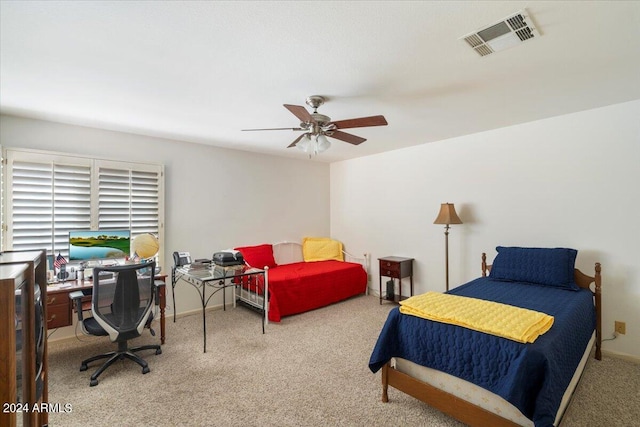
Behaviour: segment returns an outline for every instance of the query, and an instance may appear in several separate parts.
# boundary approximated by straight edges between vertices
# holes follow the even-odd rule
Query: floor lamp
[[[446,290],[449,291],[449,280],[448,243],[448,239],[450,224],[462,224],[462,222],[456,213],[453,203],[442,203],[441,206],[440,211],[437,217],[434,222],[434,224],[445,224],[445,252],[446,274]]]

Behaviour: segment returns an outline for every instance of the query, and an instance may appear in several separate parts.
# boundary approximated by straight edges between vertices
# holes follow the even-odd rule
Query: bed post
[[[388,362],[383,365],[381,374],[382,388],[382,402],[387,403],[389,399],[388,398],[388,374],[390,367],[390,362]]]
[[[486,260],[486,253],[483,252],[482,255],[482,277],[486,277],[486,271],[487,267]]]
[[[601,360],[602,328],[602,320],[601,285],[601,264],[598,262],[595,263],[595,273],[593,277],[583,273],[578,269],[574,269],[574,278],[575,282],[580,288],[587,289],[592,293],[594,301],[594,305],[596,317],[596,326],[595,324],[596,339],[595,343],[596,347],[595,357],[597,360]],[[595,285],[593,290],[591,284]]]
[[[601,301],[601,267],[600,263],[595,263],[595,285],[594,296],[596,312],[596,350],[595,357],[597,360],[601,360],[601,342],[602,344],[601,325],[602,310]]]

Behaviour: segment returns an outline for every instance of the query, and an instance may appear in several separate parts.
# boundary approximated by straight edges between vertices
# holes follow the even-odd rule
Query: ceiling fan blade
[[[386,120],[381,114],[377,116],[373,116],[351,119],[336,121],[332,122],[336,127],[337,129],[341,129],[361,127],[382,126],[388,124]]]
[[[268,128],[248,129],[242,129],[242,131],[257,131],[276,130],[291,130],[295,131],[300,130],[305,130],[302,128],[293,128],[287,127],[289,128]]]
[[[355,135],[340,131],[336,130],[330,135],[330,137],[335,138],[354,145],[358,145],[363,142],[367,140],[366,139]]]
[[[287,148],[290,148],[296,146],[297,143],[304,137],[305,137],[306,133],[303,133],[303,134],[296,138]]]
[[[309,122],[316,123],[315,119],[311,115],[306,109],[305,107],[295,105],[283,104],[285,108],[286,108],[298,118],[302,122],[308,123]]]

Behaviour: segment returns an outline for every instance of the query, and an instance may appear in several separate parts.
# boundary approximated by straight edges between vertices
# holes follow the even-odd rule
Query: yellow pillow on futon
[[[315,261],[332,260],[344,261],[342,250],[342,243],[338,241],[329,238],[305,237],[302,244],[303,257],[305,262]]]

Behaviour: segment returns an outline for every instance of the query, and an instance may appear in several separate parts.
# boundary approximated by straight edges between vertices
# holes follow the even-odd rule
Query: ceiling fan
[[[287,148],[296,146],[307,153],[311,156],[324,151],[330,147],[330,143],[326,137],[334,138],[355,145],[359,145],[367,139],[339,130],[360,127],[382,126],[388,124],[384,116],[380,115],[336,121],[331,121],[330,117],[317,112],[317,108],[325,103],[325,97],[314,95],[306,98],[306,104],[313,109],[313,113],[309,113],[304,106],[284,104],[285,107],[298,118],[301,122],[299,127],[289,128],[243,129],[245,131],[282,130],[304,131],[304,133],[296,138]]]

